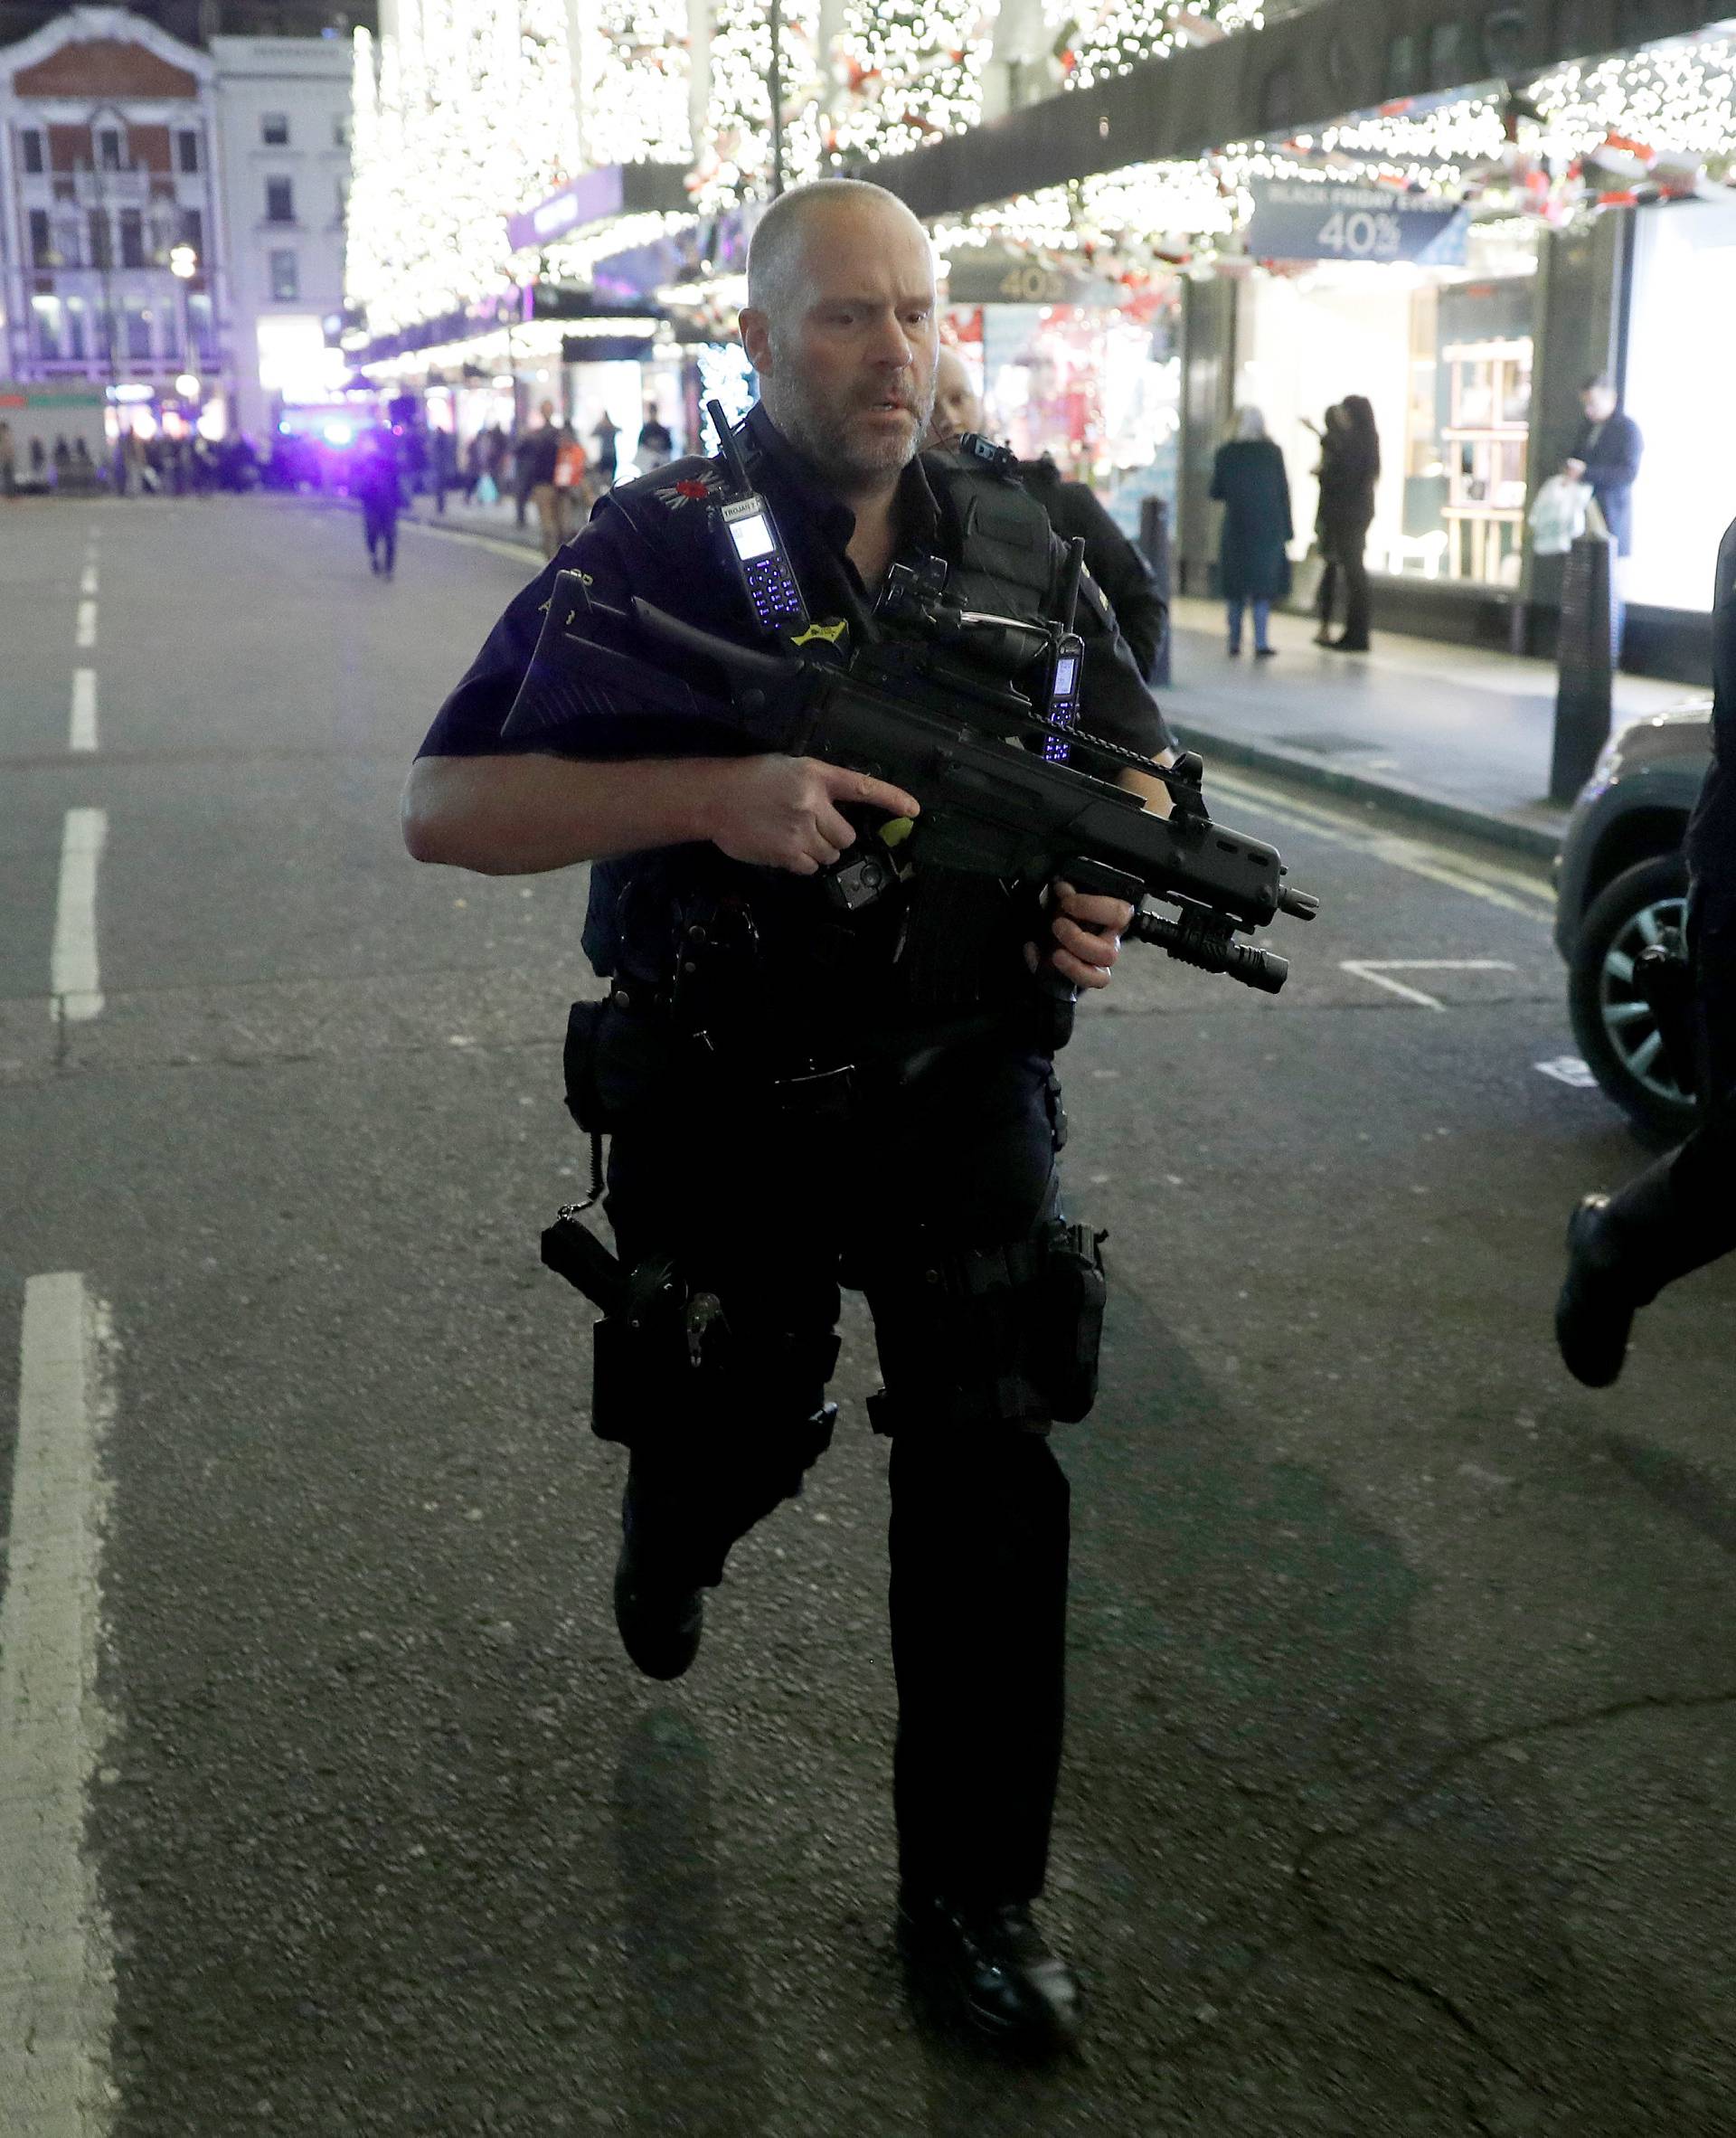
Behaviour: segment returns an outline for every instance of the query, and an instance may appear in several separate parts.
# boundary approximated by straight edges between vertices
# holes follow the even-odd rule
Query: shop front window
[[[1468,270],[1337,263],[1252,278],[1243,287],[1236,401],[1260,407],[1287,461],[1299,547],[1315,524],[1322,433],[1328,407],[1352,393],[1366,396],[1373,408],[1382,458],[1366,558],[1374,572],[1517,589],[1522,569],[1528,462],[1535,279],[1509,244],[1498,273],[1479,273],[1475,239]]]
[[[1448,527],[1448,576],[1509,587],[1518,583],[1522,551],[1533,346],[1529,335],[1493,339],[1443,340],[1438,367],[1446,392],[1448,422],[1442,427],[1448,487],[1442,516]]]
[[[1178,472],[1180,380],[1178,285],[1167,280],[1130,298],[1125,306],[996,303],[952,309],[947,329],[983,396],[987,433],[1008,443],[1022,459],[1052,459],[1064,478],[1089,485],[1132,540],[1138,538],[1142,501],[1157,496],[1174,511]]]
[[[1736,402],[1729,385],[1730,353],[1736,337],[1736,200],[1697,200],[1645,206],[1637,212],[1624,409],[1640,429],[1642,449],[1631,502],[1631,553],[1624,562],[1624,591],[1630,601],[1668,609],[1706,611],[1712,605],[1714,564],[1724,529],[1736,507]]]

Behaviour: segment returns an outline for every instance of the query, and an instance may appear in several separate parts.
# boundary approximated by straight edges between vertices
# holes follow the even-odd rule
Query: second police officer
[[[518,749],[500,738],[561,567],[617,610],[636,594],[709,630],[751,645],[760,637],[717,524],[724,463],[689,458],[615,490],[550,569],[512,603],[435,720],[404,792],[405,839],[416,858],[501,875],[594,865],[583,944],[609,996],[575,1008],[567,1046],[568,1100],[582,1126],[611,1132],[606,1210],[628,1269],[677,1272],[690,1316],[662,1350],[599,1327],[592,1424],[629,1449],[614,1608],[627,1654],[652,1677],[678,1677],[699,1648],[703,1602],[736,1540],[790,1496],[831,1440],[840,1282],[866,1294],[885,1386],[870,1412],[891,1443],[890,1619],[899,1708],[892,1779],[900,1870],[897,1935],[912,1969],[986,2033],[1024,2048],[1067,2045],[1078,2029],[1079,1984],[1031,1915],[1043,1883],[1061,1754],[1070,1487],[1047,1438],[1055,1414],[1080,1415],[1080,1365],[1094,1375],[1093,1277],[1048,1248],[1062,1235],[1056,1159],[1063,1133],[1041,963],[1077,989],[1109,984],[1129,908],[1055,885],[1045,905],[995,880],[918,869],[895,898],[844,916],[815,880],[873,820],[916,815],[916,799],[881,780],[790,754],[730,754],[650,712],[631,731]],[[945,559],[949,597],[994,614],[1054,615],[1067,553],[1015,481],[922,449],[934,393],[939,320],[929,240],[896,197],[869,184],[831,179],[784,194],[755,230],[741,331],[762,397],[737,434],[754,487],[769,500],[816,625],[850,644],[875,635],[874,597],[895,560]],[[1166,727],[1088,576],[1079,608],[1088,725],[1165,762]],[[664,651],[656,662],[715,692],[715,671]],[[1162,781],[1129,768],[1122,780],[1165,810]]]

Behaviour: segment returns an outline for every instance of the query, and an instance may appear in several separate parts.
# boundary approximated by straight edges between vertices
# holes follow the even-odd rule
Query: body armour
[[[751,1026],[772,999],[806,1023],[901,1020],[1015,999],[1030,984],[1021,946],[1039,932],[1035,916],[997,879],[915,870],[901,889],[844,920],[815,879],[733,862],[707,842],[618,856],[593,865],[582,947],[595,970],[639,997],[669,998],[693,947],[731,946],[727,988],[741,994],[741,1022]],[[718,521],[728,484],[722,459],[687,458],[608,494],[583,531],[511,606],[435,723],[423,754],[499,752],[499,729],[525,670],[558,569],[580,572],[600,602],[623,610],[636,595],[708,630],[751,644],[761,641]],[[1020,618],[1050,613],[1067,553],[1041,509],[1010,475],[944,453],[925,453],[902,471],[897,503],[901,562],[939,555],[948,564],[948,593],[967,608]],[[853,648],[885,630],[845,552],[854,521],[758,407],[739,432],[753,485],[768,497],[814,620]],[[1095,583],[1084,575],[1076,624],[1085,643],[1084,693],[1091,727],[1155,756],[1170,739]],[[630,746],[636,757],[748,754],[755,744],[647,713]],[[700,692],[725,695],[724,681],[710,663],[625,636],[620,648],[670,670]],[[558,743],[563,755],[620,756],[620,733],[589,749],[581,726]]]

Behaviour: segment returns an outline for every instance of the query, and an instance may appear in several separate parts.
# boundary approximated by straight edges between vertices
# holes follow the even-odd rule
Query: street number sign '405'
[[[1464,206],[1436,195],[1401,194],[1383,188],[1291,180],[1255,181],[1251,184],[1255,210],[1244,237],[1248,253],[1255,259],[1358,260],[1382,262],[1402,260],[1447,265],[1463,262],[1469,213]]]

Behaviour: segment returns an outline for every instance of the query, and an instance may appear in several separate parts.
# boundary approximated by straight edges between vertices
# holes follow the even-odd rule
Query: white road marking
[[[80,593],[86,596],[95,596],[98,591],[98,567],[94,561],[87,563],[83,571],[80,585]]]
[[[1434,997],[1390,977],[1394,971],[1513,971],[1516,969],[1508,961],[1495,960],[1340,960],[1340,970],[1388,989],[1410,1002],[1438,1011],[1443,1011],[1446,1006]]]
[[[0,2124],[33,2138],[96,2138],[108,2128],[117,2096],[108,2067],[116,2001],[112,1934],[83,1843],[87,1797],[111,1727],[95,1693],[100,1639],[101,1544],[108,1500],[99,1449],[113,1415],[112,1339],[108,1310],[76,1272],[29,1277],[24,1294],[18,1424],[5,1597],[0,1608]]]
[[[71,750],[93,752],[98,749],[97,696],[97,678],[94,669],[80,667],[73,670],[69,746]]]
[[[1588,1089],[1596,1088],[1597,1079],[1588,1064],[1579,1056],[1564,1055],[1534,1064],[1536,1071],[1573,1088]]]
[[[64,824],[51,982],[54,1008],[69,1020],[88,1020],[100,1014],[104,1006],[98,960],[96,902],[99,865],[107,837],[108,814],[102,809],[77,809],[68,811]]]
[[[96,644],[97,616],[97,603],[93,598],[80,601],[77,616],[76,646],[81,649],[90,648]]]
[[[1373,831],[1345,817],[1248,780],[1241,775],[1208,771],[1208,795],[1222,793],[1260,812],[1273,821],[1368,855],[1390,866],[1474,896],[1506,911],[1547,922],[1553,911],[1553,894],[1549,885],[1515,869],[1445,853],[1414,839],[1382,831]]]

